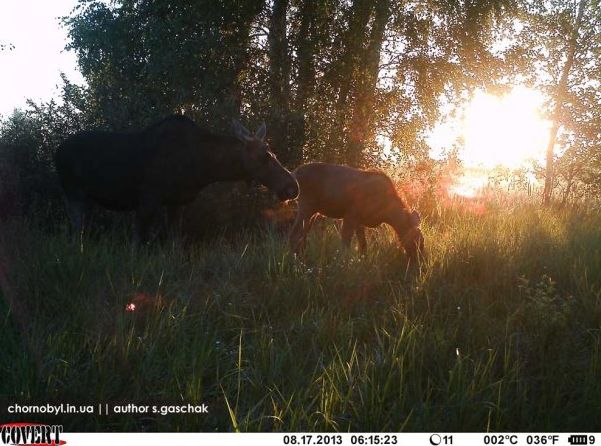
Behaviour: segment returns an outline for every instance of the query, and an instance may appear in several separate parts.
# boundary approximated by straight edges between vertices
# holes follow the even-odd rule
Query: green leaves
[[[364,163],[366,154],[377,152],[376,134],[384,134],[395,144],[409,150],[438,117],[438,96],[460,97],[454,93],[489,81],[495,58],[489,53],[487,38],[494,19],[503,16],[514,5],[506,0],[494,0],[477,3],[431,1],[398,5],[390,0],[345,2],[341,0],[256,2],[252,1],[198,2],[174,8],[168,0],[141,1],[121,0],[110,5],[97,2],[82,3],[72,16],[65,19],[71,40],[69,48],[75,51],[99,115],[108,128],[139,126],[173,111],[184,110],[211,127],[225,130],[230,118],[242,113],[253,122],[267,119],[275,152],[296,164],[304,157]],[[403,140],[403,133],[410,135],[406,144]]]
[[[112,7],[99,3],[88,4],[65,20],[71,40],[69,48],[76,52],[81,69],[90,87],[90,95],[98,102],[100,114],[112,129],[143,125],[157,118],[183,109],[196,115],[199,121],[209,122],[211,126],[224,128],[230,117],[239,113],[240,101],[235,98],[239,76],[248,63],[248,46],[250,25],[263,6],[260,2],[228,2],[218,3],[205,1],[175,8],[169,0],[132,2],[124,0]]]

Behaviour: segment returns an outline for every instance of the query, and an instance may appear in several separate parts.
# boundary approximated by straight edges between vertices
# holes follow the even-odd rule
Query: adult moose
[[[86,214],[91,204],[96,203],[111,210],[136,212],[136,235],[138,240],[147,241],[149,228],[162,206],[167,207],[172,220],[181,206],[194,200],[201,188],[215,182],[223,181],[254,180],[276,193],[280,200],[294,199],[298,194],[298,185],[291,173],[280,164],[265,142],[266,128],[264,123],[253,135],[236,120],[233,124],[234,136],[216,135],[201,128],[190,119],[180,115],[173,115],[139,132],[121,133],[94,131],[81,132],[67,139],[57,151],[55,163],[65,195],[73,229],[81,237],[84,229]]]
[[[410,260],[417,260],[419,255],[424,253],[424,239],[419,227],[421,219],[418,211],[411,211],[396,191],[391,179],[384,173],[377,171],[366,171],[345,166],[323,163],[309,163],[297,168],[294,172],[300,188],[297,217],[290,234],[290,242],[293,250],[297,251],[301,248],[312,225],[318,214],[343,220],[341,231],[342,241],[345,246],[349,246],[354,235],[357,235],[360,251],[365,254],[367,247],[364,227],[376,227],[383,223],[389,224],[395,231]]]

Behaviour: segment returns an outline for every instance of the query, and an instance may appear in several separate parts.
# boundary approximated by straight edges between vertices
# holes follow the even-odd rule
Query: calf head
[[[281,201],[291,200],[297,198],[299,191],[299,187],[297,182],[293,175],[279,162],[274,154],[270,150],[268,145],[265,141],[266,129],[265,122],[261,125],[254,135],[238,121],[234,120],[233,125],[234,134],[244,145],[242,152],[242,164],[247,177],[260,183],[276,194]]]
[[[415,210],[411,211],[413,212],[407,213],[406,219],[407,218],[406,230],[404,234],[401,238],[401,243],[407,254],[410,260],[418,260],[425,255],[424,239],[420,228],[421,218],[419,212]]]

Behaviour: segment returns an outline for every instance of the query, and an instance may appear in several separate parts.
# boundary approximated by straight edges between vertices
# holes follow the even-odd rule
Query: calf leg
[[[314,223],[317,219],[319,215],[319,214],[315,213],[317,214],[313,214],[305,225],[304,228],[302,235],[302,243],[304,244],[306,241],[307,236]]]
[[[355,222],[349,218],[344,218],[342,223],[341,234],[343,246],[350,248],[351,241],[354,234],[356,230],[357,226]]]
[[[303,248],[308,233],[314,220],[314,212],[301,204],[299,207],[295,221],[289,236],[289,241],[290,247],[293,252],[298,253]]]
[[[357,236],[359,248],[360,253],[364,255],[365,253],[366,255],[367,248],[367,244],[365,231],[365,227],[361,225],[358,225],[355,232]]]

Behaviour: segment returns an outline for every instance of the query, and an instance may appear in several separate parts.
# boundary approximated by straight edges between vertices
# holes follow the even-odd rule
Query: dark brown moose
[[[136,212],[136,238],[141,241],[147,240],[150,227],[162,207],[167,207],[169,219],[173,223],[183,205],[192,202],[203,187],[218,181],[257,181],[276,193],[281,201],[293,199],[298,195],[298,184],[290,172],[281,165],[264,141],[266,128],[264,123],[254,135],[235,120],[233,124],[234,136],[216,135],[201,128],[190,119],[180,115],[173,115],[139,132],[121,133],[94,131],[81,132],[67,139],[60,147],[55,158],[56,166],[65,195],[68,209],[74,231],[81,237],[85,226],[86,214],[91,204],[95,203],[112,210]]]
[[[290,234],[290,246],[295,252],[302,248],[311,227],[318,214],[333,218],[343,219],[341,231],[342,241],[345,246],[349,246],[354,235],[357,235],[360,252],[365,253],[367,246],[364,227],[376,227],[383,223],[389,224],[395,231],[410,260],[417,260],[419,255],[424,253],[424,240],[419,226],[421,220],[418,212],[410,210],[398,194],[390,178],[384,173],[377,171],[367,171],[340,165],[321,163],[309,163],[297,168],[294,172],[300,188],[297,217]]]

